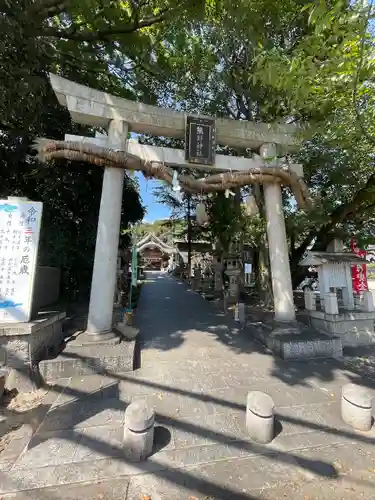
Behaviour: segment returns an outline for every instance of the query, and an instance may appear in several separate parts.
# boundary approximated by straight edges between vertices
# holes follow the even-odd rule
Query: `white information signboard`
[[[252,264],[250,263],[245,263],[245,273],[247,274],[251,274],[252,270]]]
[[[42,211],[42,203],[19,199],[11,199],[7,200],[0,200],[0,323],[26,322],[30,320],[33,289],[36,267]]]

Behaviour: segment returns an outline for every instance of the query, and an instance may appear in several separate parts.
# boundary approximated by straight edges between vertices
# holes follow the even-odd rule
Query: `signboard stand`
[[[29,322],[31,318],[33,291],[35,277],[43,203],[35,202],[22,198],[10,197],[6,200],[0,200],[0,323]]]

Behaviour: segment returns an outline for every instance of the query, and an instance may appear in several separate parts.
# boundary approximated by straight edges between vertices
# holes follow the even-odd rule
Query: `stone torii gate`
[[[127,140],[129,131],[169,137],[184,138],[186,113],[126,100],[76,83],[52,74],[50,80],[60,104],[67,107],[74,122],[106,129],[109,135],[98,134],[94,139],[67,135],[66,140],[98,145],[118,151],[127,151],[145,160],[171,166],[192,167],[185,159],[185,153],[181,150],[140,145],[135,140]],[[87,337],[94,342],[111,339],[114,335],[112,331],[112,317],[123,188],[124,170],[119,168],[106,167],[104,172],[88,318]],[[260,152],[251,159],[217,155],[213,169],[223,171],[246,171],[253,167],[278,167],[277,155],[298,149],[297,130],[293,125],[271,125],[226,119],[217,119],[216,124],[217,143],[236,148],[249,148]],[[277,322],[295,322],[295,313],[286,233],[280,184],[267,182],[264,186],[264,191],[275,316]],[[293,170],[302,178],[301,166],[293,165]],[[207,169],[207,166],[194,164],[194,168]]]

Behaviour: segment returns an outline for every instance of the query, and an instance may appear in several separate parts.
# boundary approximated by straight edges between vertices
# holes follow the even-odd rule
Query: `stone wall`
[[[311,326],[317,329],[340,337],[342,341],[343,346],[354,347],[375,344],[374,322],[375,318],[375,313],[371,312],[364,312],[354,311],[336,315],[326,314],[322,311],[309,311],[309,317]]]
[[[15,387],[19,390],[24,391],[34,390],[39,382],[37,365],[41,360],[57,354],[64,340],[64,335],[62,327],[62,321],[65,317],[65,313],[57,312],[53,312],[43,315],[39,315],[38,319],[28,323],[0,324],[0,364],[9,370],[9,375],[7,379],[7,387],[11,389]]]

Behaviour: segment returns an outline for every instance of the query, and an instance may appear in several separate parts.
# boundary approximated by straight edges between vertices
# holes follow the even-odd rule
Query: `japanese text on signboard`
[[[32,289],[34,279],[42,209],[42,204],[38,202],[20,202],[0,201],[0,322],[18,322],[29,321],[31,309]]]

